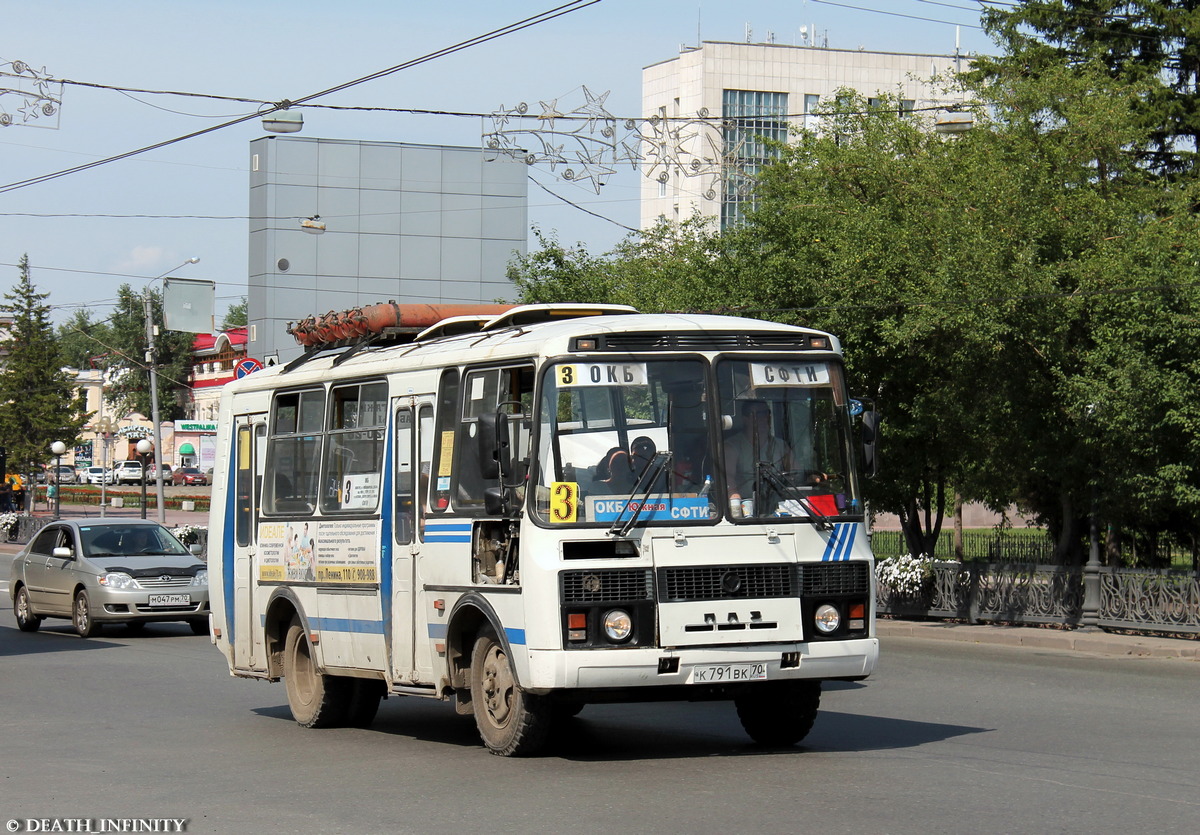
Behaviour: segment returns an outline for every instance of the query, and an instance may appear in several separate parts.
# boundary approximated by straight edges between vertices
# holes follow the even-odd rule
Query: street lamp
[[[153,323],[150,285],[186,265],[198,263],[199,257],[192,257],[176,267],[151,280],[147,285],[144,294],[144,307],[147,342],[146,361],[149,368],[151,403],[152,413],[153,447],[155,466],[157,509],[157,516],[160,524],[165,524],[165,506],[163,484],[161,477],[162,468],[161,453],[161,432],[157,386],[155,333],[157,326]],[[143,461],[143,504],[142,515],[145,519],[145,483],[146,469]]]
[[[146,484],[148,469],[148,462],[151,452],[156,450],[156,446],[147,439],[143,438],[137,442],[136,449],[142,465],[141,490],[141,519],[147,519],[147,489]]]
[[[60,441],[54,441],[51,446],[51,450],[55,457],[56,462],[53,482],[55,490],[54,517],[55,521],[60,518],[61,502],[61,487],[59,483],[60,479],[61,456],[66,452],[67,448],[65,443]],[[49,488],[50,484],[48,479],[47,487]]]

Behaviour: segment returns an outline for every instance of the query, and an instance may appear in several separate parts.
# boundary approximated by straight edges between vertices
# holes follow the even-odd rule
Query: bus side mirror
[[[511,469],[510,450],[510,441],[508,427],[508,414],[499,411],[494,413],[482,415],[479,419],[479,430],[478,439],[480,468],[482,477],[486,479],[497,479],[508,475]]]
[[[489,515],[503,515],[507,513],[508,507],[504,488],[500,487],[489,487],[484,490],[484,504],[485,512]]]
[[[862,430],[861,434],[862,448],[862,474],[867,478],[872,478],[876,476],[878,471],[877,452],[877,443],[881,418],[877,411],[871,410],[862,413]]]

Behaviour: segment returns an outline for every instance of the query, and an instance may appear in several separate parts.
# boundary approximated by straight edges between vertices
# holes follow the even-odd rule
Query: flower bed
[[[62,504],[100,505],[101,501],[100,487],[96,485],[61,485],[59,489]],[[194,495],[176,494],[164,497],[166,507],[170,509],[181,509],[184,501],[194,502],[194,511],[208,512],[210,501],[210,495]],[[119,490],[108,486],[106,499],[110,501],[115,497],[121,497],[126,505],[140,506],[141,494],[140,486],[137,490]],[[157,497],[152,485],[148,485],[146,495],[147,507],[153,508],[157,507]],[[35,502],[46,502],[46,488],[39,484]]]

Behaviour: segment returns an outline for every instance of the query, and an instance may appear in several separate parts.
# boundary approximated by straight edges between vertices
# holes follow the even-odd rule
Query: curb
[[[1099,655],[1134,657],[1177,658],[1195,661],[1200,660],[1200,641],[1195,640],[1114,634],[1101,631],[1067,630],[1059,629],[887,620],[881,619],[876,621],[876,633],[881,638],[910,638],[933,641],[945,641],[1078,652]]]

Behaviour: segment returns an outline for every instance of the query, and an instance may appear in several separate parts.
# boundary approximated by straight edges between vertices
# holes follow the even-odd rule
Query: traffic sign
[[[263,367],[262,363],[258,360],[253,358],[246,358],[239,361],[235,367],[235,374],[236,378],[241,379]]]

